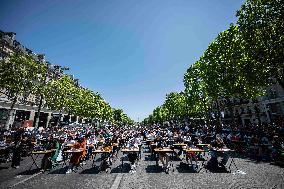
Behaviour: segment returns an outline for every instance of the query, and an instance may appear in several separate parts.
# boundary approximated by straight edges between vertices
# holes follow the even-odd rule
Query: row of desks
[[[39,168],[36,162],[37,157],[41,154],[44,154],[51,153],[57,149],[52,149],[54,150],[37,151],[33,151],[32,153],[32,157],[33,163],[30,169],[31,169],[33,165],[36,165],[37,168]],[[141,153],[141,148],[124,148],[121,150],[123,154],[134,153]],[[174,152],[174,150],[170,148],[155,148],[154,151],[156,154],[163,153],[169,153],[173,154]],[[198,148],[183,148],[183,151],[188,152],[192,152],[199,153],[209,151],[207,150],[206,150]],[[112,149],[104,150],[102,149],[98,149],[93,151],[94,154],[100,154],[98,153],[105,154],[110,154],[114,151]],[[62,152],[69,154],[82,152],[82,151],[86,149],[74,149],[72,150],[68,150]],[[218,152],[228,152],[233,150],[227,149],[217,149]],[[179,144],[174,144],[174,146],[180,146],[184,147],[187,145],[183,143],[177,143]],[[199,146],[208,146],[208,144],[199,144]],[[123,166],[123,157],[122,160],[122,168]],[[94,165],[94,161],[93,159],[93,163]],[[204,166],[204,161],[203,164]]]
[[[174,151],[175,153],[174,149],[168,148],[155,148],[154,151],[156,154],[163,153],[171,153],[173,155]],[[208,152],[208,150],[196,148],[184,148],[183,151],[188,152],[199,153],[203,153]],[[233,152],[235,151],[227,148],[222,148],[224,149],[214,149],[215,151],[220,152]],[[237,168],[237,167],[234,161],[234,157],[230,157],[231,159],[231,161],[229,165],[229,169],[230,169],[232,164],[233,165]],[[204,159],[203,158],[201,166],[198,172],[200,172],[200,170],[204,168],[206,164],[206,160]],[[158,157],[156,160],[156,165],[158,165]],[[207,146],[207,144],[202,144],[203,146]]]

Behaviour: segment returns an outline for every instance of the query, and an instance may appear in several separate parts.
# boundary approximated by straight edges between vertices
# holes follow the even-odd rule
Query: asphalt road
[[[17,188],[21,189],[46,188],[58,188],[62,189],[73,188],[101,188],[105,189],[109,188],[114,189],[140,189],[145,188],[149,189],[192,188],[268,188],[275,188],[284,189],[284,170],[282,167],[263,162],[258,163],[248,159],[234,158],[237,168],[233,167],[230,173],[224,170],[217,173],[213,173],[203,168],[198,174],[188,164],[183,164],[179,158],[173,158],[173,167],[169,174],[162,172],[161,168],[157,168],[155,162],[145,148],[138,166],[137,167],[137,172],[132,174],[129,173],[130,166],[127,161],[124,164],[124,168],[122,169],[120,158],[123,156],[120,152],[109,173],[103,172],[99,172],[97,168],[100,162],[99,156],[96,157],[95,167],[92,167],[92,160],[89,160],[85,166],[70,174],[65,174],[66,167],[59,166],[51,171],[42,173],[33,167],[31,171],[29,169],[32,163],[31,157],[25,157],[21,163],[20,169],[9,169],[10,163],[0,165],[0,188]],[[40,162],[41,158],[40,156],[37,161]]]

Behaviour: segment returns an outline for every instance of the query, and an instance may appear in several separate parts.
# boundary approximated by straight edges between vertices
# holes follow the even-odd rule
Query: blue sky
[[[121,108],[134,120],[141,120],[151,113],[154,108],[163,103],[166,93],[183,90],[183,76],[187,68],[199,58],[212,40],[222,31],[229,27],[229,24],[236,21],[235,12],[245,0],[105,0],[41,0],[0,0],[0,29],[4,31],[12,31],[17,33],[17,40],[36,53],[46,53],[46,59],[52,63],[70,67],[68,74],[73,74],[83,86],[100,93],[114,108]]]

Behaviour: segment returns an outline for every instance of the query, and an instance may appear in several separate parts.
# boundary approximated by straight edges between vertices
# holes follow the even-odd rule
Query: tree
[[[15,53],[10,57],[0,61],[0,84],[1,92],[6,95],[8,99],[12,102],[10,107],[9,114],[5,127],[8,128],[11,123],[13,115],[13,110],[19,96],[25,93],[32,93],[36,92],[37,85],[36,81],[44,77],[46,67],[42,64],[35,61],[31,56],[17,53]]]
[[[123,111],[122,109],[113,109],[113,118],[116,124],[123,125],[133,125],[134,123],[134,121],[129,118]]]
[[[244,41],[244,51],[246,52],[248,61],[252,63],[254,67],[254,71],[250,78],[250,82],[261,83],[265,85],[271,83],[271,78],[276,78],[279,84],[284,88],[284,22],[284,5],[283,0],[247,0],[241,7],[241,8],[237,13],[238,20],[237,23],[239,26],[240,33]]]
[[[73,79],[66,75],[64,75],[57,79],[53,79],[48,82],[44,91],[44,93],[46,104],[50,109],[55,110],[59,110],[60,114],[59,119],[61,118],[61,114],[63,111],[67,112],[71,112],[71,107],[73,107],[73,102],[72,97],[78,93],[75,92],[78,92],[75,85]]]
[[[186,99],[183,93],[172,92],[166,95],[166,99],[163,105],[168,111],[168,115],[170,119],[180,120],[186,117],[187,113],[187,110]]]

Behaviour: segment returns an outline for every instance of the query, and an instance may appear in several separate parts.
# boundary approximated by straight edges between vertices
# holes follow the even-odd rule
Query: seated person
[[[179,132],[175,138],[175,143],[179,144],[184,143],[184,136],[180,133]],[[183,154],[183,146],[174,146],[174,148],[178,150],[178,153],[176,153],[176,156],[179,156]]]
[[[277,163],[281,163],[284,164],[284,147],[283,138],[281,141],[281,137],[275,136],[274,135],[272,142],[273,147],[272,148],[271,157],[273,161]]]
[[[184,142],[184,138],[181,133],[178,133],[175,138],[175,142],[178,143],[183,143]]]
[[[184,142],[188,144],[190,144],[191,140],[191,137],[189,132],[185,134],[183,138]]]
[[[219,152],[216,150],[226,148],[226,146],[223,141],[223,140],[219,134],[218,133],[215,137],[215,139],[211,142],[211,146],[210,151],[211,158],[208,163],[212,165],[212,168],[218,168],[218,163],[221,167],[225,167],[226,164],[229,158],[229,156],[227,152]],[[217,158],[219,157],[217,156],[221,156],[222,158],[222,160],[219,164]]]
[[[81,152],[77,152],[72,154],[72,157],[71,157],[69,166],[67,171],[66,174],[71,173],[73,170],[74,166],[79,166],[79,165],[85,156],[86,154],[86,144],[87,138],[78,138],[78,139],[73,148],[75,149],[79,149],[83,151]]]
[[[190,164],[193,165],[192,163],[192,159],[194,158],[197,166],[197,163],[198,165],[196,152],[187,152],[186,156],[186,160],[188,164],[188,159],[190,159]],[[197,148],[191,141],[188,145],[190,149],[196,149]]]
[[[111,156],[112,157],[111,153],[102,153],[101,158],[102,156],[102,161],[99,167],[99,171],[103,171],[109,168],[110,168],[110,167],[112,164],[112,160]],[[102,146],[101,150],[110,151],[112,151],[112,146],[110,141],[108,140],[106,140],[106,143]]]
[[[163,169],[167,174],[169,171],[169,157],[167,153],[163,152],[159,152],[159,159],[162,163],[163,167]],[[166,142],[167,141],[162,140],[162,138],[158,137],[157,140],[157,148],[163,148],[168,147],[168,146]]]
[[[259,158],[260,160],[263,159],[269,159],[268,154],[269,150],[270,152],[269,147],[272,146],[271,142],[269,141],[268,136],[264,135],[263,135],[260,140],[259,154]]]
[[[136,172],[136,167],[135,163],[138,157],[138,154],[135,152],[131,152],[133,153],[128,153],[128,156],[127,154],[130,164],[131,162],[131,168],[130,173],[132,173]],[[126,147],[131,149],[132,148],[139,148],[140,142],[141,141],[137,138],[135,137],[131,139],[130,139],[127,144]]]
[[[86,145],[87,150],[88,148],[87,153],[85,157],[85,160],[89,160],[90,156],[91,156],[93,151],[95,147],[95,143],[94,140],[91,140],[90,137],[92,135],[88,134],[87,133],[86,138],[87,138]]]
[[[42,160],[41,167],[42,170],[47,170],[51,168],[52,168],[52,162],[56,161],[57,158],[60,151],[60,145],[57,139],[56,139],[51,136],[48,143],[47,144],[45,148],[47,150],[56,150],[51,153],[49,153],[45,154]]]
[[[114,135],[112,139],[111,138],[111,142],[113,147],[113,156],[117,157],[118,150],[119,150],[118,146],[119,144],[119,140],[120,140],[118,135]]]

